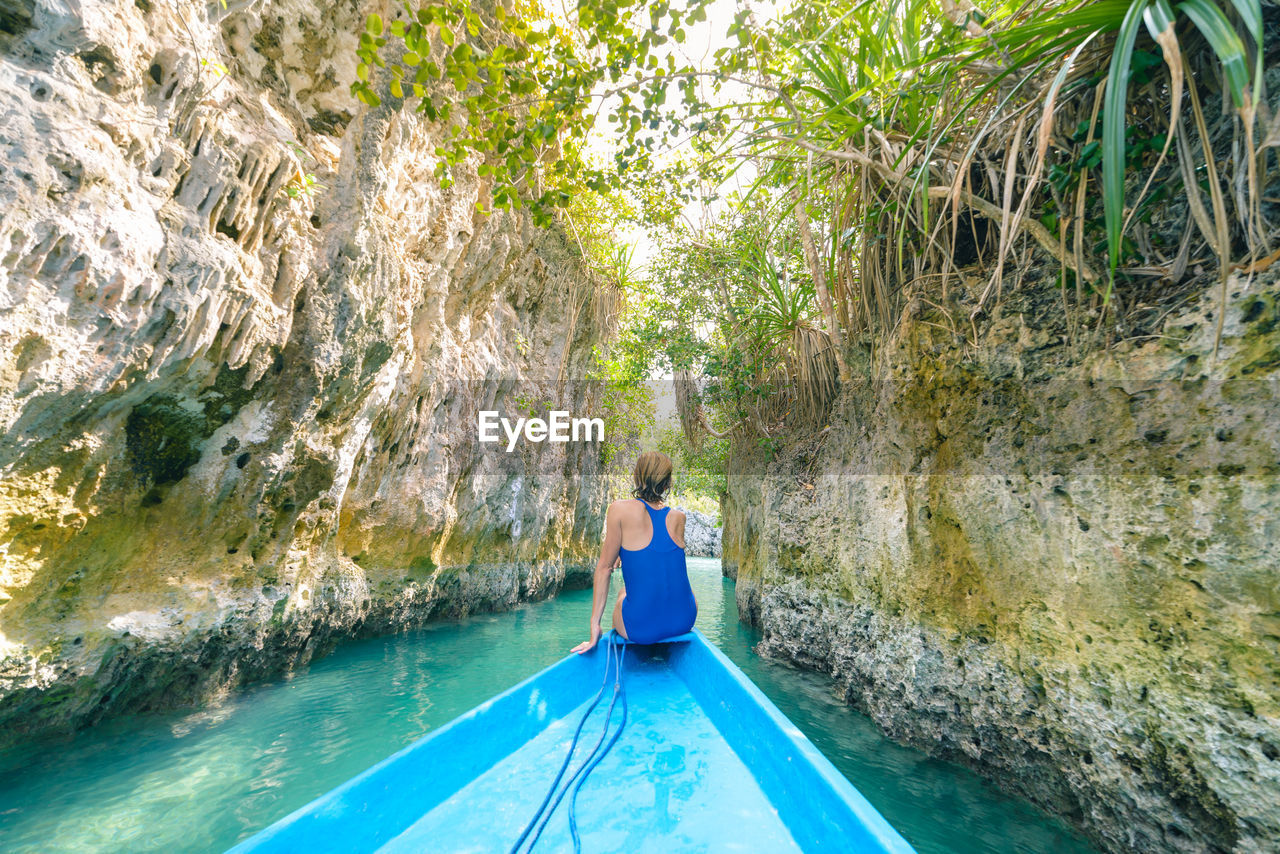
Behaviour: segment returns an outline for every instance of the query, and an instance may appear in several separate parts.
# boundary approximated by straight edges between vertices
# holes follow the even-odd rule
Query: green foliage
[[[696,450],[691,446],[679,429],[673,427],[660,432],[656,449],[670,456],[674,465],[674,477],[671,495],[672,503],[719,516],[719,499],[727,492],[726,469],[729,448],[727,439],[708,438]]]
[[[1121,23],[1110,65],[1103,115],[1104,125],[1102,139],[1103,188],[1110,273],[1114,275],[1120,259],[1124,217],[1126,162],[1126,114],[1130,79],[1134,70],[1135,44],[1142,24],[1157,42],[1168,39],[1165,57],[1170,64],[1180,66],[1182,60],[1175,33],[1175,11],[1167,0],[1132,0]],[[1190,19],[1209,44],[1220,63],[1237,110],[1252,111],[1254,94],[1262,89],[1262,33],[1260,0],[1231,0],[1254,39],[1257,58],[1255,77],[1251,81],[1249,71],[1249,52],[1220,7],[1209,0],[1186,0],[1175,8]],[[1179,67],[1173,71],[1180,76],[1183,70]]]
[[[786,4],[776,20],[761,21],[744,5],[711,69],[680,62],[668,48],[705,15],[708,0],[586,3],[560,14],[528,0],[482,13],[466,0],[430,0],[420,8],[406,4],[388,21],[371,14],[360,37],[356,96],[369,105],[408,102],[440,128],[436,171],[445,186],[464,163],[490,182],[493,208],[527,207],[541,226],[558,212],[588,265],[627,300],[622,337],[598,358],[614,458],[630,455],[650,415],[643,382],[656,373],[700,377],[701,421],[760,443],[772,455],[780,425],[821,424],[839,381],[837,342],[888,335],[900,325],[907,304],[934,303],[955,335],[966,339],[988,302],[1002,298],[1005,262],[1025,264],[1031,249],[1053,258],[1076,287],[1076,308],[1106,300],[1124,263],[1152,268],[1182,253],[1155,235],[1129,240],[1125,227],[1180,190],[1176,170],[1165,165],[1174,141],[1184,189],[1199,212],[1202,183],[1214,202],[1212,225],[1198,212],[1194,224],[1227,269],[1237,234],[1255,251],[1270,234],[1257,208],[1267,163],[1257,156],[1253,119],[1263,60],[1260,0],[823,0]],[[1219,178],[1206,123],[1197,99],[1219,72],[1239,122],[1234,174]],[[753,187],[708,228],[681,226],[681,209],[694,195],[711,202],[723,180],[745,162],[758,174]],[[617,234],[621,221],[637,215],[661,232],[659,252],[644,270]],[[1185,85],[1190,87],[1204,164],[1192,164],[1187,132],[1178,117]],[[602,129],[617,142],[611,160],[594,162],[587,142]],[[679,156],[662,157],[680,140]]]
[[[755,73],[765,94],[742,115],[748,153],[767,164],[759,188],[799,187],[810,200],[831,203],[826,263],[848,326],[882,332],[894,328],[909,291],[942,291],[955,273],[955,237],[978,216],[999,227],[994,239],[977,246],[978,262],[992,272],[977,304],[1001,292],[1003,266],[1019,236],[1031,237],[1088,287],[1099,278],[1090,255],[1104,254],[1111,273],[1136,247],[1124,237],[1128,221],[1150,215],[1149,188],[1171,145],[1186,67],[1205,72],[1215,59],[1245,129],[1247,156],[1237,157],[1237,187],[1247,182],[1248,196],[1238,198],[1239,220],[1252,251],[1263,245],[1251,100],[1261,84],[1261,14],[1259,0],[1188,0],[1173,6],[1166,0],[1041,0],[966,4],[921,0],[813,0],[762,26],[740,21],[738,48],[723,53],[725,67],[739,74]],[[1065,150],[1053,143],[1058,112],[1085,113],[1088,132]],[[1153,102],[1133,110],[1127,95],[1136,85],[1168,99],[1174,114],[1161,133],[1149,128],[1160,121]],[[1149,170],[1143,191],[1126,200],[1126,181]],[[1207,51],[1181,26],[1187,21],[1204,39]],[[1098,94],[1106,96],[1100,116],[1088,110]],[[1067,232],[1087,238],[1072,252]],[[1220,230],[1228,228],[1219,203],[1214,215]],[[1206,72],[1193,86],[1212,84]],[[1097,181],[1099,193],[1087,192],[1089,181]],[[1179,41],[1197,48],[1191,57]]]
[[[743,248],[742,260],[748,289],[752,298],[746,317],[753,338],[763,347],[774,349],[784,344],[801,328],[810,327],[814,311],[814,296],[812,280],[800,272],[802,268],[798,254],[786,252],[790,247],[782,247],[784,254],[780,256],[774,254],[769,246],[757,241],[750,241]]]
[[[662,45],[684,41],[685,27],[704,19],[707,0],[693,0],[679,8],[665,0],[647,4],[634,0],[578,5],[572,21],[556,20],[535,0],[519,0],[511,13],[499,2],[491,17],[482,17],[468,0],[432,0],[418,9],[407,2],[386,29],[379,15],[369,15],[359,43],[357,77],[351,92],[363,102],[375,106],[383,100],[373,82],[375,69],[386,69],[387,92],[395,99],[414,98],[421,113],[445,126],[444,139],[436,149],[438,175],[446,185],[452,181],[452,170],[478,152],[480,175],[493,178],[493,207],[504,209],[527,205],[539,225],[550,224],[553,210],[567,206],[581,187],[603,194],[655,173],[654,153],[672,144],[686,129],[708,126],[694,83],[701,71],[677,64],[673,51],[660,58]],[[601,112],[618,142],[615,157],[607,167],[590,163],[583,150]],[[384,50],[394,41],[400,50]]]
[[[317,190],[323,189],[324,185],[317,181],[314,173],[299,170],[294,175],[281,189],[281,193],[291,199],[311,198]],[[314,161],[313,157],[304,147],[294,140],[289,140],[285,144],[295,155],[300,162]]]
[[[593,269],[613,286],[623,291],[633,291],[639,287],[643,270],[636,262],[634,246],[618,243],[609,238],[602,238],[592,243],[589,250],[589,259]]]
[[[512,401],[515,405],[515,410],[521,417],[530,418],[546,418],[551,410],[556,408],[554,401],[525,394],[517,394],[512,396]]]
[[[654,419],[653,395],[645,382],[648,365],[645,352],[633,346],[628,346],[625,330],[623,340],[605,352],[598,349],[594,353],[596,367],[590,379],[601,384],[599,411],[603,413],[605,424],[605,437],[602,459],[607,471],[616,475],[627,474],[629,466],[641,450],[641,438]]]
[[[316,190],[322,189],[323,185],[318,182],[313,173],[299,173],[282,188],[282,192],[291,199],[295,199],[312,196]]]
[[[436,171],[447,186],[457,165],[479,154],[479,174],[492,178],[494,208],[528,205],[540,225],[586,190],[604,195],[629,186],[651,221],[670,226],[694,179],[726,172],[723,144],[746,145],[739,153],[765,165],[759,186],[775,189],[801,185],[810,203],[831,202],[827,264],[848,323],[871,327],[891,325],[909,261],[917,257],[948,275],[949,236],[961,207],[1002,207],[996,278],[1016,232],[1041,218],[1027,216],[1041,173],[1057,164],[1047,154],[1056,98],[1104,84],[1106,97],[1097,145],[1110,270],[1120,263],[1126,176],[1132,171],[1126,117],[1127,92],[1151,52],[1136,46],[1144,26],[1170,63],[1182,62],[1173,28],[1182,17],[1194,24],[1219,59],[1237,109],[1251,110],[1262,67],[1260,0],[1185,0],[1174,7],[1166,0],[1007,0],[965,7],[940,0],[823,0],[791,5],[778,20],[762,23],[743,9],[727,32],[738,44],[718,51],[713,70],[679,63],[669,47],[706,16],[707,0],[692,0],[686,6],[625,0],[581,5],[566,17],[553,16],[534,0],[482,15],[466,0],[432,0],[420,8],[406,3],[389,25],[373,14],[360,35],[357,97],[374,106],[389,96],[415,99],[418,110],[444,127]],[[1026,183],[1016,209],[998,165],[1026,148],[1026,107],[1045,101]],[[617,144],[612,164],[591,163],[584,146],[602,116]],[[752,96],[717,106],[703,100],[700,82],[747,85]],[[660,169],[656,155],[687,134],[695,160]],[[1112,33],[1119,33],[1105,68],[1083,48]],[[971,187],[965,176],[980,162],[995,163],[988,186]],[[1095,277],[1085,258],[1060,258],[1088,281]],[[1228,9],[1242,21],[1250,47],[1228,19]],[[1089,165],[1092,151],[1067,156]],[[1056,69],[1051,86],[1039,81]]]

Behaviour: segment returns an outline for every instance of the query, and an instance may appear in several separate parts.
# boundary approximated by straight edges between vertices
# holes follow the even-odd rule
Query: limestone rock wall
[[[868,713],[890,736],[976,768],[1083,827],[1100,846],[1115,852],[1261,852],[1280,848],[1280,285],[1272,275],[1231,278],[1220,351],[1214,357],[1218,288],[1169,312],[1155,335],[1072,351],[1041,307],[1011,297],[976,345],[961,343],[941,312],[915,310],[886,349],[887,378],[843,389],[828,429],[788,446],[771,462],[736,450],[725,508],[725,571],[737,574],[740,611],[763,629],[762,652],[830,672],[848,702]],[[1027,299],[1058,299],[1051,290]]]
[[[721,557],[721,530],[712,516],[692,509],[684,509],[686,516],[685,538],[686,552],[689,556]]]
[[[554,592],[569,576],[587,577],[605,498],[598,444],[536,445],[508,454],[475,444],[475,410],[527,411],[547,403],[588,414],[596,400],[585,379],[613,307],[558,235],[534,230],[523,215],[477,213],[488,191],[472,170],[444,191],[433,177],[434,128],[408,111],[360,106],[349,94],[357,37],[367,12],[393,13],[390,4],[323,0],[229,0],[227,6],[147,0],[5,0],[0,18],[0,730],[6,738],[43,728],[82,726],[110,713],[189,701],[303,660],[352,633],[393,630],[438,615],[501,607]]]

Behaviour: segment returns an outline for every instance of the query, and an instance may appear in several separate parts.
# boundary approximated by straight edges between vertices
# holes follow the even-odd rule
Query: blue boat
[[[234,847],[232,852],[433,852],[581,851],[594,852],[912,852],[912,848],[816,748],[732,662],[696,631],[654,644],[637,645],[606,638],[589,654],[569,656],[454,720]]]

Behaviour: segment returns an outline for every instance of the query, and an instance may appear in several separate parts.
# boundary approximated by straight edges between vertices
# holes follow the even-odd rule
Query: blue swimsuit
[[[620,549],[621,565],[626,593],[622,606],[622,616],[629,641],[642,644],[688,632],[694,625],[697,609],[687,572],[685,551],[674,542],[667,530],[666,519],[669,507],[657,511],[641,500],[649,514],[653,533],[649,544],[638,550]]]

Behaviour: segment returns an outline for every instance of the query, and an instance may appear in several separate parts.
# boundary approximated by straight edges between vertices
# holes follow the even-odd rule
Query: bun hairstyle
[[[637,460],[633,476],[635,487],[633,491],[634,497],[652,503],[664,502],[664,493],[671,487],[673,464],[669,457],[663,453],[651,451],[641,454]]]

